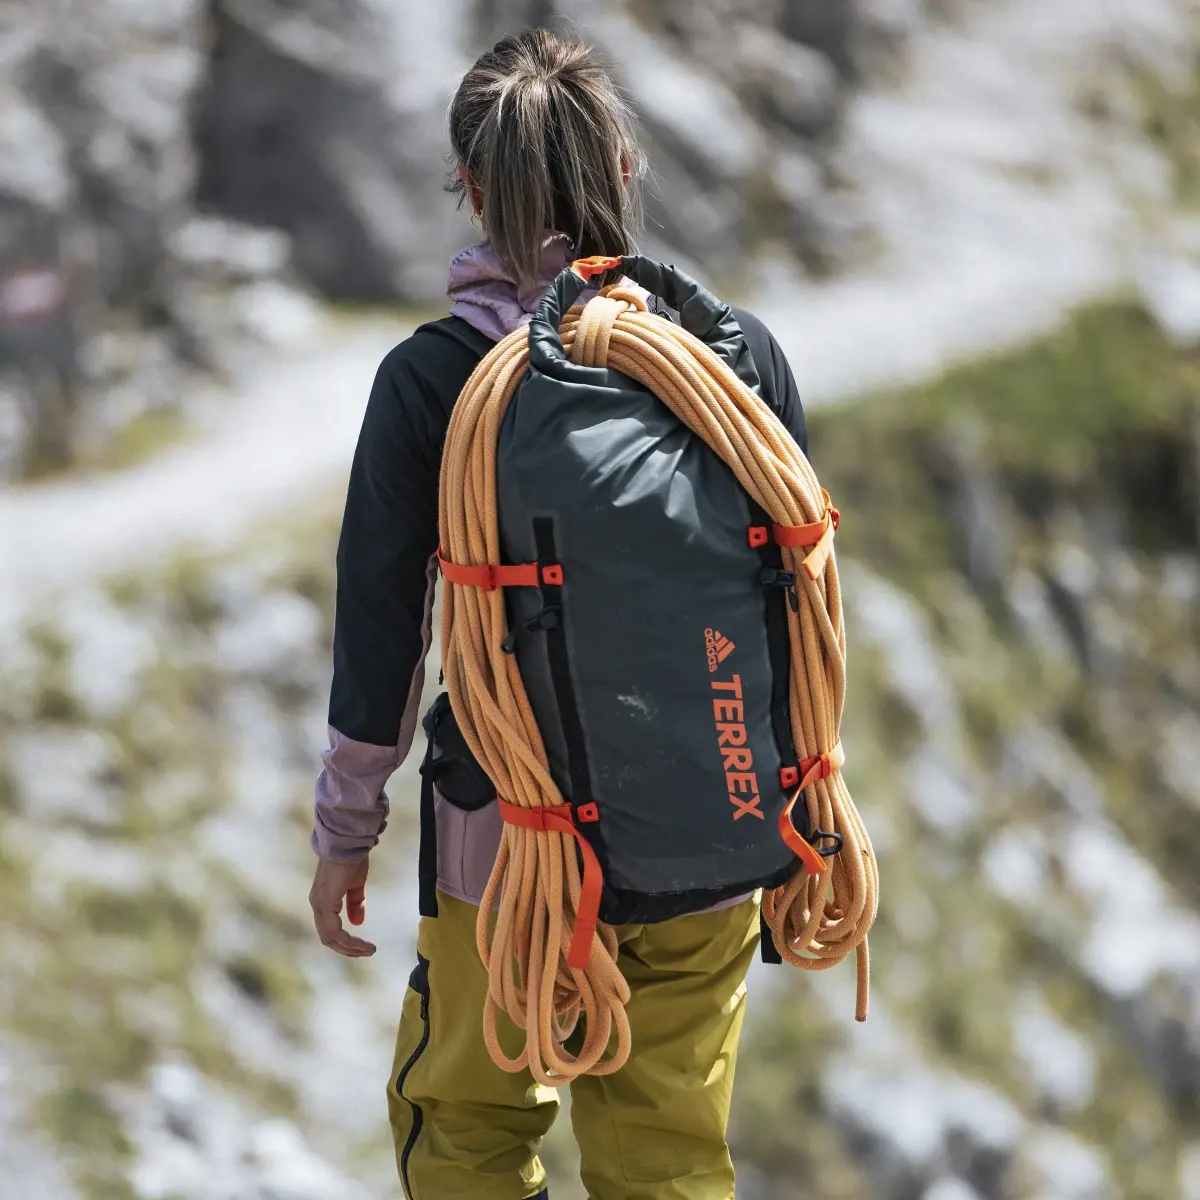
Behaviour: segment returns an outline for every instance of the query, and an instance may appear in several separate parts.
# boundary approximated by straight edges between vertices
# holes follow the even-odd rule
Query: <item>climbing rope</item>
[[[597,919],[599,869],[549,771],[546,752],[513,656],[501,648],[508,633],[503,592],[485,565],[502,562],[496,491],[496,446],[506,408],[529,363],[528,331],[520,328],[498,343],[476,368],[454,408],[446,442],[440,479],[440,552],[450,569],[443,602],[442,657],[452,705],[471,750],[497,787],[505,822],[500,850],[480,906],[476,942],[490,979],[483,1034],[493,1061],[510,1072],[528,1067],[539,1082],[559,1086],[580,1075],[618,1071],[630,1053],[629,987],[617,966],[616,934]],[[793,794],[780,820],[780,832],[804,867],[789,882],[763,896],[763,916],[783,960],[807,970],[824,970],[857,953],[857,1018],[866,1018],[869,970],[866,936],[877,912],[877,867],[869,839],[841,774],[840,724],[845,692],[845,639],[840,588],[832,543],[838,519],[806,458],[777,418],[716,353],[675,324],[649,313],[642,290],[618,285],[568,312],[559,329],[564,347],[576,364],[611,367],[648,387],[732,469],[740,484],[772,520],[786,570],[795,572],[797,603],[789,607],[791,729],[800,761]],[[525,1033],[524,1050],[514,1059],[500,1047],[495,1023],[500,1009]],[[823,852],[798,834],[790,810],[802,802],[807,810],[807,826],[837,850]],[[583,1036],[566,1048],[583,1016]]]

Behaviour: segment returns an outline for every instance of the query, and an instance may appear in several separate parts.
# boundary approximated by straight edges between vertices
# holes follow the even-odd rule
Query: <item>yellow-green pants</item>
[[[758,901],[753,899],[723,910],[685,916],[658,924],[618,926],[619,965],[631,987],[632,1054],[626,1066],[610,1077],[583,1076],[571,1085],[573,1131],[580,1149],[583,1181],[591,1200],[733,1200],[734,1174],[725,1138],[738,1041],[744,1014],[746,973],[758,942]],[[388,1096],[401,1180],[409,1200],[521,1200],[539,1196],[547,1182],[536,1152],[557,1111],[556,1090],[536,1085],[528,1072],[502,1072],[489,1057],[482,1037],[482,1011],[488,981],[475,947],[476,907],[439,892],[439,917],[420,920],[417,963],[404,1003]],[[498,1022],[505,1050],[515,1057],[524,1039],[503,1015]]]

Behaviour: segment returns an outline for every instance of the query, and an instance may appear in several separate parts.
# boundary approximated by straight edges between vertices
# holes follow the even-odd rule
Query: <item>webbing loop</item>
[[[439,567],[444,578],[453,583],[463,586],[478,587],[485,591],[492,591],[498,588],[522,586],[540,587],[544,584],[555,586],[563,584],[564,576],[561,564],[548,564],[532,563],[511,565],[493,564],[471,565],[453,563],[446,559],[439,548],[438,557]]]
[[[782,839],[799,859],[810,874],[818,874],[829,870],[828,854],[823,854],[797,830],[791,819],[792,809],[806,788],[840,770],[845,763],[845,755],[840,739],[831,750],[823,754],[803,759],[798,766],[801,776],[799,783],[779,817],[778,826]]]
[[[499,799],[500,816],[505,823],[539,832],[558,832],[574,837],[582,853],[584,866],[580,900],[567,959],[568,966],[582,970],[586,969],[590,960],[603,888],[603,877],[598,858],[590,844],[576,828],[573,805],[525,807]],[[596,805],[583,806],[590,811],[580,813],[580,820],[597,820]]]
[[[824,512],[820,520],[797,526],[773,525],[771,530],[774,541],[781,546],[796,548],[814,547],[801,564],[809,578],[815,581],[823,574],[832,545],[834,535],[840,524],[840,513],[832,504],[828,491],[822,488],[821,492],[824,503]],[[753,540],[757,530],[751,530],[751,545],[760,544]]]

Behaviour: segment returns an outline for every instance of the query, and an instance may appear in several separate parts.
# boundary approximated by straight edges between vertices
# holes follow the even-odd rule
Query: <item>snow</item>
[[[1082,1143],[1065,1130],[1044,1128],[1034,1131],[1022,1148],[1022,1156],[1039,1176],[1043,1187],[1032,1193],[1036,1200],[1108,1200],[1115,1196],[1115,1190],[1109,1180],[1102,1155],[1096,1148]]]
[[[18,1047],[5,1042],[0,1044],[0,1197],[53,1197],[57,1200],[74,1200],[78,1195],[68,1176],[57,1149],[48,1145],[29,1126],[34,1099],[31,1095],[48,1082],[49,1074],[42,1064],[32,1061],[26,1047]],[[31,1079],[38,1082],[30,1089]]]

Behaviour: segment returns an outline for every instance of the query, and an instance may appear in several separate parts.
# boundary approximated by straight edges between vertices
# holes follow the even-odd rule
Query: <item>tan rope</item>
[[[529,1068],[539,1082],[558,1086],[584,1073],[605,1074],[619,1069],[629,1055],[628,986],[616,965],[616,935],[599,925],[586,970],[568,966],[567,953],[579,908],[582,883],[574,838],[563,832],[538,831],[505,823],[496,863],[481,903],[476,940],[490,979],[483,1028],[490,1055],[505,1070]],[[810,829],[838,833],[843,845],[826,872],[800,871],[787,885],[763,895],[764,916],[783,959],[805,969],[824,970],[858,953],[858,1019],[865,1019],[868,987],[867,933],[877,912],[877,868],[870,842],[842,777],[839,735],[845,688],[845,637],[835,557],[827,537],[821,547],[783,547],[784,567],[797,573],[798,612],[789,611],[791,727],[799,757],[826,765],[802,792]],[[640,290],[615,287],[568,313],[559,329],[565,350],[577,364],[612,367],[648,387],[731,468],[743,488],[778,526],[796,526],[828,521],[827,500],[809,463],[778,419],[717,354],[681,328],[647,312]],[[442,660],[452,705],[470,747],[506,801],[527,809],[565,803],[551,777],[544,746],[513,657],[500,649],[508,632],[502,591],[449,583],[443,601]],[[442,461],[439,519],[442,551],[453,564],[484,564],[501,562],[495,474],[496,447],[503,416],[528,363],[527,329],[506,336],[477,366],[454,409]],[[495,1032],[498,1009],[525,1031],[525,1049],[514,1059],[504,1054]],[[584,1037],[573,1054],[564,1045],[583,1017]]]

